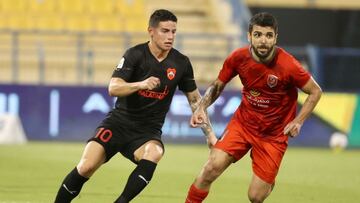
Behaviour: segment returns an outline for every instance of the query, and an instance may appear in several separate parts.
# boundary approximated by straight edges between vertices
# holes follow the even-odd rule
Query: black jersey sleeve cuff
[[[190,80],[187,83],[180,86],[179,85],[179,90],[183,91],[184,92],[190,92],[194,91],[197,87],[196,83],[194,79]]]

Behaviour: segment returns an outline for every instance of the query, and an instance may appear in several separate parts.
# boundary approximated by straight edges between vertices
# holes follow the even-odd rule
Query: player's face
[[[250,42],[252,48],[255,53],[259,58],[263,59],[269,56],[272,52],[276,43],[277,35],[276,33],[275,35],[274,29],[270,27],[263,27],[256,25],[254,25],[251,33],[248,33],[248,38]]]
[[[176,27],[177,23],[172,21],[164,21],[159,23],[157,27],[150,27],[149,29],[149,33],[153,43],[162,51],[166,51],[170,50],[173,46],[176,34]]]

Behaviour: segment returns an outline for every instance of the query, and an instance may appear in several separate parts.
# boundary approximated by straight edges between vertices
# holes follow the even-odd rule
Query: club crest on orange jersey
[[[270,88],[274,88],[277,84],[278,82],[278,77],[274,75],[270,74],[270,76],[269,74],[267,80],[267,84]]]
[[[173,80],[175,77],[176,73],[176,69],[174,68],[168,68],[167,71],[167,76],[169,80]]]

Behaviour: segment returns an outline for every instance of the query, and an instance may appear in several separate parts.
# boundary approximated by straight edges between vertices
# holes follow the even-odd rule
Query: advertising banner
[[[69,86],[2,85],[0,85],[0,114],[11,114],[18,115],[21,120],[26,135],[29,140],[51,140],[74,141],[85,141],[93,135],[95,129],[108,112],[113,108],[116,99],[108,96],[107,87]],[[165,141],[184,142],[189,143],[200,142],[204,142],[202,130],[189,127],[189,120],[191,115],[191,111],[187,99],[180,91],[175,94],[163,128],[163,137]],[[238,107],[241,101],[241,95],[239,90],[225,90],[213,105],[207,109],[217,136],[221,136],[223,131],[234,112]],[[290,145],[327,146],[329,138],[334,129],[316,116],[312,116],[306,122],[299,137],[290,141]]]

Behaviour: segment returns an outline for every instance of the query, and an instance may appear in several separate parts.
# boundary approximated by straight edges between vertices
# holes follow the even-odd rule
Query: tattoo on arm
[[[218,82],[216,79],[206,91],[204,96],[201,100],[200,104],[199,105],[203,106],[205,108],[205,112],[206,112],[206,108],[212,104],[219,96],[223,90],[225,86],[223,83]],[[209,119],[208,119],[201,129],[202,129],[203,133],[207,136],[211,133],[213,133],[213,130]]]
[[[201,101],[201,105],[202,105],[206,108],[212,104],[219,96],[223,90],[224,88],[224,86],[219,83],[216,81],[212,83],[211,86],[207,89],[203,98]]]
[[[213,131],[210,121],[208,120],[201,128],[201,129],[205,135],[205,136],[209,136]]]
[[[194,112],[198,106],[200,102],[201,98],[200,94],[196,95],[195,95],[191,97],[189,97],[189,102],[192,112]]]
[[[201,100],[201,96],[199,92],[197,92],[194,94],[188,95],[188,99],[192,112],[193,112],[197,109],[199,105]],[[209,118],[203,125],[201,128],[205,136],[209,136],[213,131]],[[206,110],[205,113],[207,113]]]

